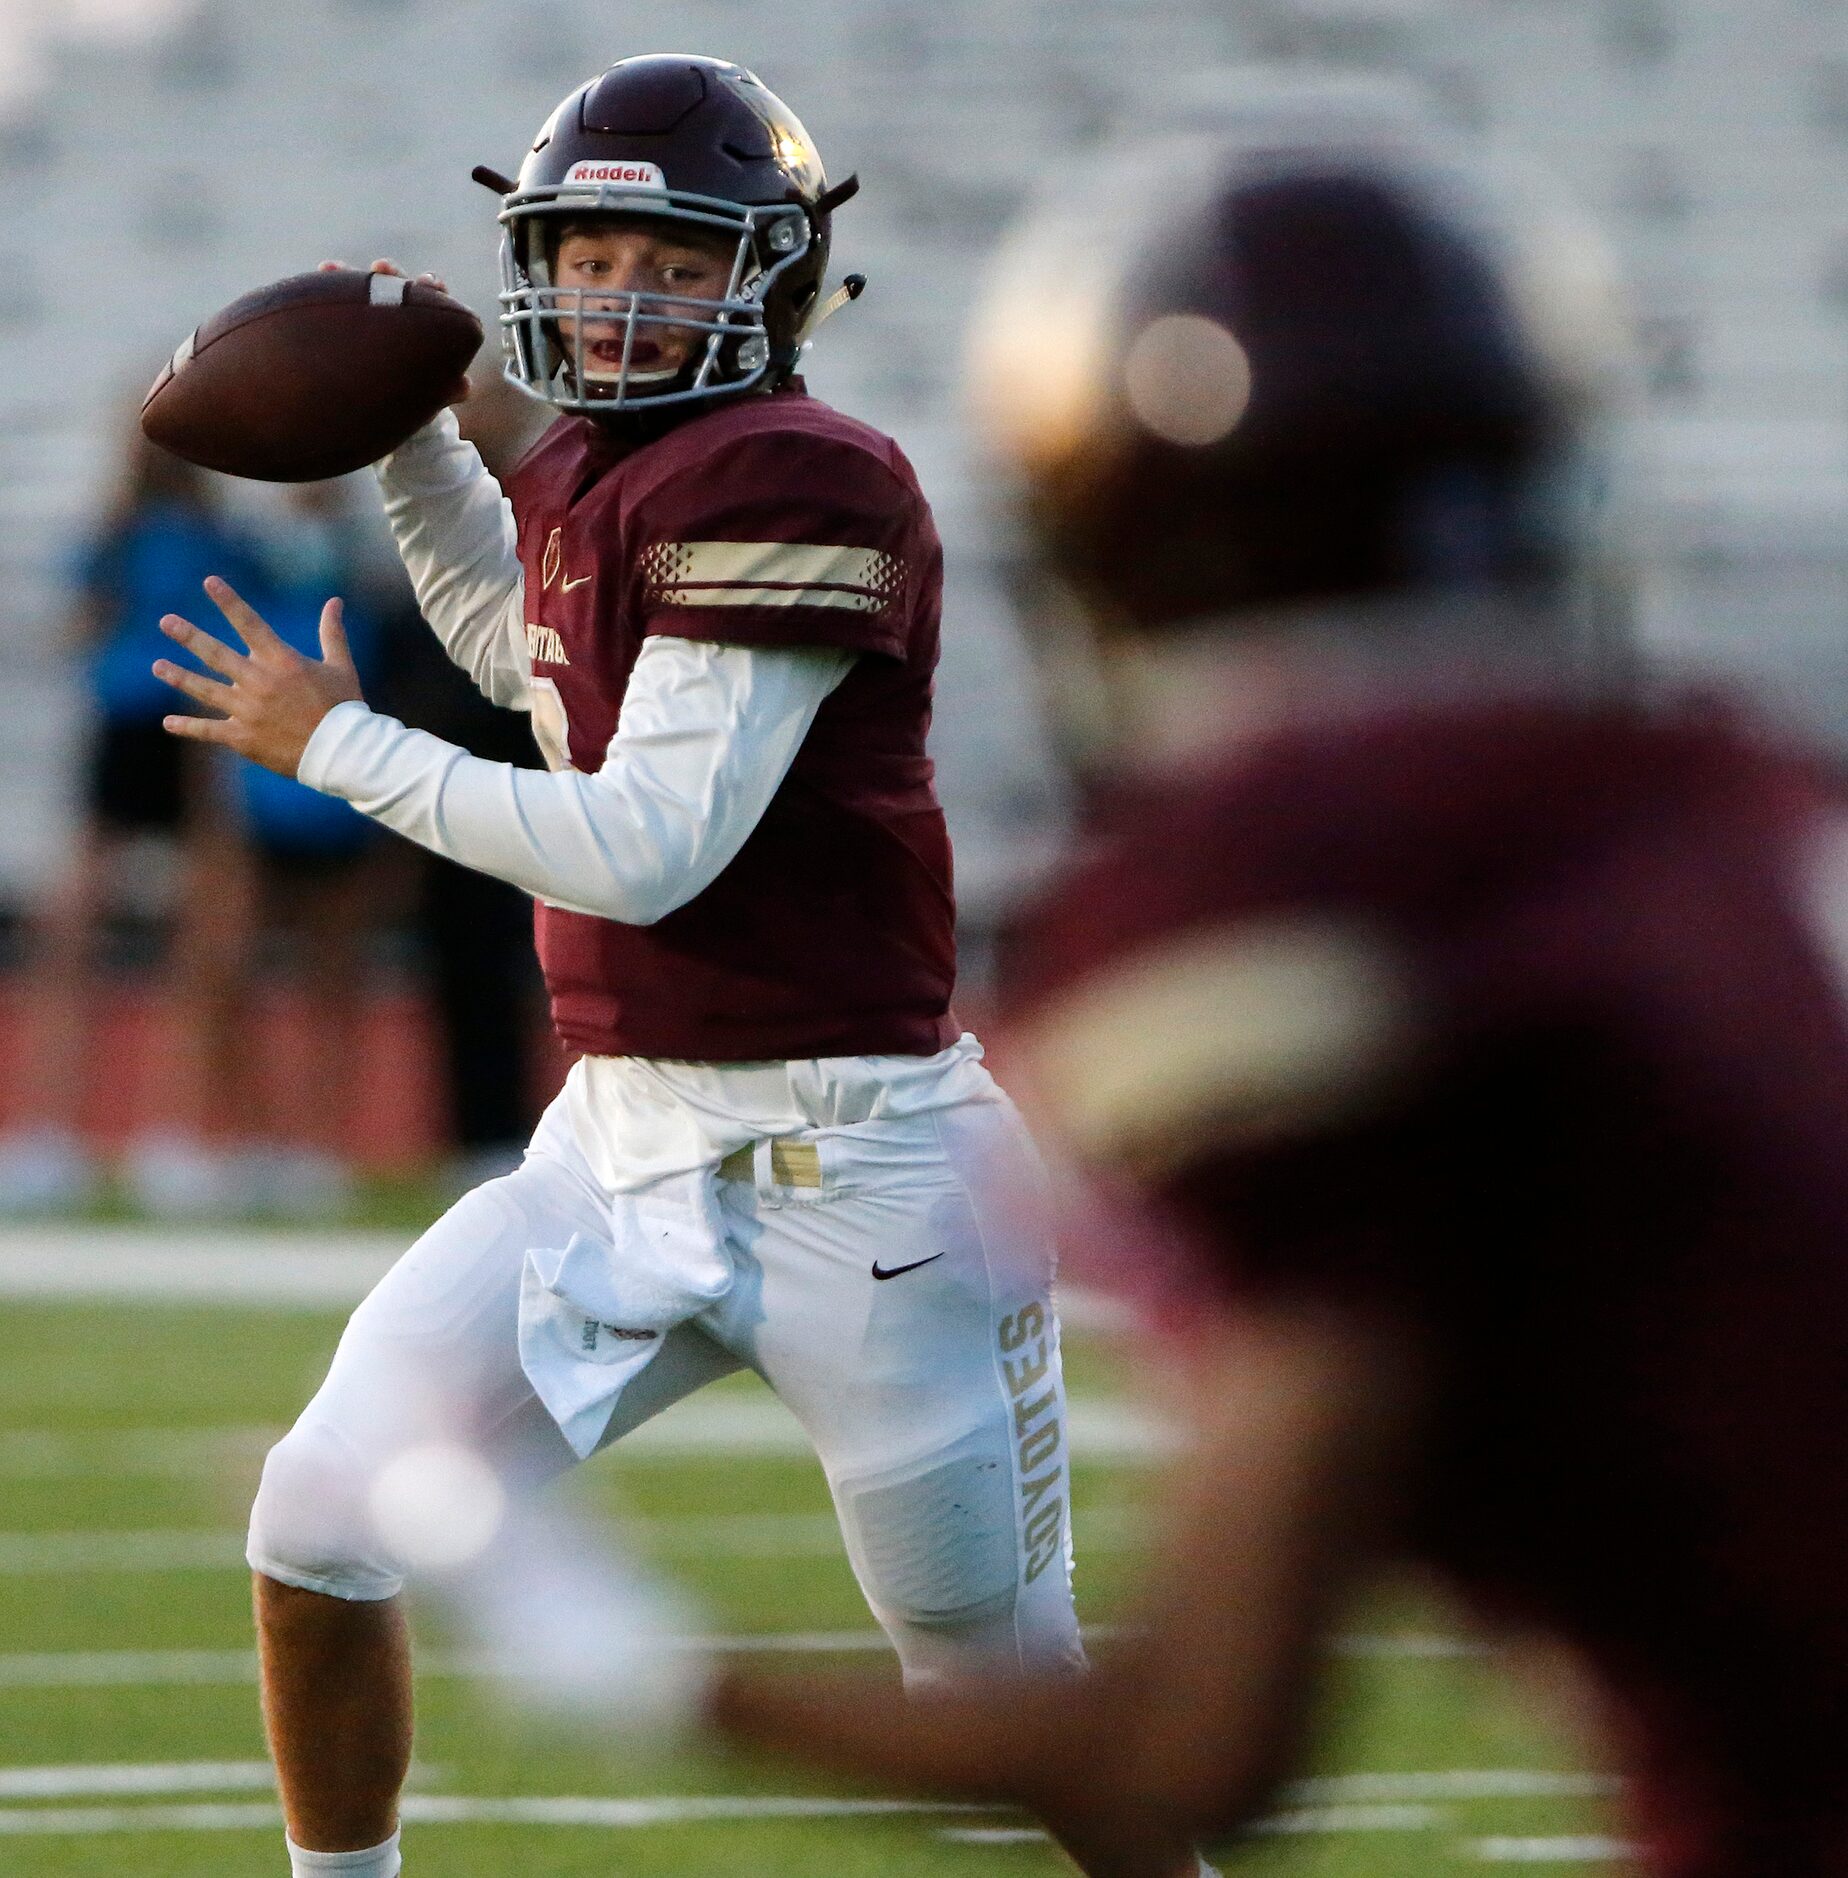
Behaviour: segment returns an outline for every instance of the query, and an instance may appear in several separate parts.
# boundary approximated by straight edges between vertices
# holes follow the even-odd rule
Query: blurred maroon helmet
[[[1562,214],[1511,185],[1490,189],[1398,94],[1338,81],[1242,74],[1175,137],[1102,150],[1024,220],[1003,252],[975,335],[973,373],[979,422],[1018,481],[1039,558],[1067,579],[1096,621],[1149,631],[1369,596],[1557,589],[1582,567],[1606,481],[1595,442],[1623,375],[1622,324],[1599,244]]]

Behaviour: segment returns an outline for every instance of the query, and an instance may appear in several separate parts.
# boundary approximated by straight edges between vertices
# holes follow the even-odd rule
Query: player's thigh
[[[594,1196],[564,1165],[535,1156],[514,1173],[468,1193],[420,1238],[356,1310],[341,1339],[326,1378],[290,1432],[268,1457],[252,1518],[251,1563],[284,1582],[348,1597],[389,1597],[398,1587],[402,1571],[372,1529],[367,1496],[383,1468],[408,1451],[429,1443],[462,1444],[484,1455],[511,1484],[536,1485],[572,1464],[570,1448],[534,1396],[520,1365],[516,1321],[526,1250],[598,1228]]]
[[[749,1342],[746,1353],[790,1408],[827,1444],[826,1457],[852,1469],[888,1457],[896,1445],[930,1444],[948,1420],[990,1418],[1007,1388],[1005,1364],[1036,1324],[1050,1328],[1052,1262],[1036,1159],[1011,1107],[984,1102],[933,1116],[929,1146],[856,1166],[849,1141],[819,1195],[796,1189],[743,1199],[732,1220],[741,1278],[725,1312]],[[1048,1374],[1056,1368],[1056,1337],[1048,1336]]]
[[[831,1481],[850,1556],[870,1602],[917,1672],[932,1634],[1044,1663],[1077,1655],[1070,1601],[1065,1413],[1038,1164],[1011,1107],[981,1103],[938,1117],[936,1150],[861,1187],[851,1180],[811,1201],[761,1207],[748,1234],[747,1285],[755,1287],[754,1361],[808,1431]]]
[[[480,1446],[493,1446],[533,1397],[518,1356],[518,1314],[522,1276],[529,1249],[568,1242],[574,1233],[607,1233],[594,1193],[555,1161],[530,1157],[519,1170],[472,1190],[418,1240],[354,1314],[315,1404],[386,1430],[401,1421],[428,1420]]]

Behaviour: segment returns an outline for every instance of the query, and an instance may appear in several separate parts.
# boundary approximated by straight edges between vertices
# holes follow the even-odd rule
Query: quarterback
[[[1108,156],[1020,239],[986,337],[1002,434],[1031,500],[1041,571],[1077,595],[1118,726],[1089,851],[1025,926],[1018,983],[1022,1057],[1054,1135],[1134,1198],[1111,1250],[1177,1325],[1195,1448],[1177,1477],[1139,1636],[1075,1688],[1031,1679],[900,1712],[864,1686],[726,1674],[718,1712],[734,1733],[876,1778],[1036,1807],[1097,1878],[1143,1878],[1160,1831],[1232,1832],[1273,1801],[1313,1710],[1326,1631],[1368,1572],[1397,1559],[1439,1576],[1492,1630],[1541,1635],[1581,1664],[1636,1858],[1658,1878],[1837,1878],[1848,1871],[1848,1473],[1840,1433],[1848,1407],[1848,817],[1827,768],[1746,717],[1628,671],[1599,606],[1598,439],[1621,375],[1620,327],[1579,230],[1490,191],[1410,117],[1267,79],[1208,137]],[[1071,290],[1077,230],[1114,263],[1095,307]]]
[[[828,1474],[852,1566],[914,1689],[995,1665],[1065,1672],[1081,1662],[1070,1592],[1063,1400],[1049,1255],[984,1196],[1036,1180],[1031,1143],[950,1010],[954,957],[950,853],[926,747],[939,628],[941,552],[924,495],[895,444],[808,395],[794,367],[820,316],[831,216],[854,185],[830,186],[803,126],[750,72],[713,59],[659,55],[623,60],[561,103],[503,197],[507,373],[559,416],[499,488],[446,414],[377,467],[389,522],[429,623],[490,699],[530,712],[549,772],[485,762],[365,707],[330,602],[320,662],[290,653],[225,585],[210,588],[245,647],[166,621],[214,675],[162,674],[218,715],[169,721],[342,798],[424,846],[530,891],[556,1028],[579,1058],[518,1171],[472,1192],[426,1234],[355,1313],[320,1392],[267,1461],[250,1528],[265,1705],[296,1871],[387,1878],[400,1869],[395,1810],[411,1747],[409,1654],[396,1600],[413,1558],[380,1512],[379,1483],[438,1434],[485,1457],[506,1490],[527,1493],[704,1383],[746,1365],[762,1374],[804,1425]]]

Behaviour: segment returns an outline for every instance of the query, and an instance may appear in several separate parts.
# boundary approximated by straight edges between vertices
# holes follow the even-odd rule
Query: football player
[[[710,1380],[742,1367],[759,1371],[812,1437],[831,1484],[850,1560],[910,1686],[939,1686],[993,1663],[1072,1670],[1080,1661],[1070,1592],[1063,1397],[1046,1247],[1017,1230],[984,1196],[1037,1179],[1032,1150],[950,1004],[954,959],[950,853],[925,743],[937,657],[942,555],[924,495],[892,440],[810,397],[796,374],[823,300],[832,213],[854,191],[830,184],[794,113],[742,68],[712,58],[625,59],[557,108],[514,181],[501,178],[508,372],[557,420],[507,476],[505,496],[445,414],[379,466],[386,510],[428,622],[499,704],[530,711],[550,773],[468,757],[360,701],[333,603],[325,658],[301,658],[221,583],[210,590],[243,640],[240,651],[176,617],[166,623],[216,675],[162,674],[219,715],[176,732],[227,744],[538,900],[538,942],[559,1036],[579,1054],[522,1167],[466,1197],[433,1226],[353,1317],[321,1392],[269,1456],[250,1529],[269,1733],[297,1872],[391,1878],[398,1796],[410,1750],[410,1677],[397,1593],[420,1550],[391,1482],[423,1490],[460,1476],[438,1463],[459,1443],[489,1468],[494,1491],[529,1491]],[[482,1498],[438,1511],[420,1530],[448,1558]]]
[[[1660,1878],[1815,1878],[1848,1872],[1848,1466],[1839,1432],[1848,1414],[1848,822],[1821,765],[1735,712],[1622,674],[1595,524],[1621,331],[1592,249],[1557,217],[1476,184],[1414,123],[1335,96],[1260,84],[1212,137],[1109,156],[1016,242],[982,336],[984,402],[1024,483],[1041,573],[1080,598],[1105,787],[1089,853],[1028,922],[1021,955],[1024,1068],[1067,1149],[1135,1198],[1140,1225],[1113,1242],[1178,1325],[1193,1440],[1156,1547],[1140,1636],[1073,1688],[1032,1678],[903,1713],[847,1679],[793,1684],[727,1671],[719,1711],[734,1734],[883,1781],[1035,1807],[1097,1878],[1142,1874],[1161,1831],[1230,1832],[1262,1808],[1293,1761],[1331,1615],[1382,1562],[1412,1559],[1447,1581],[1489,1626],[1551,1635],[1590,1677],[1639,1859]]]

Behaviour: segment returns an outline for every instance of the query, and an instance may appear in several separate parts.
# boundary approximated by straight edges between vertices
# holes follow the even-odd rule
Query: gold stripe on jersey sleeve
[[[841,609],[865,613],[880,611],[886,602],[873,594],[837,588],[809,588],[726,586],[694,588],[667,588],[657,596],[663,604],[680,607],[809,607]]]
[[[1408,1069],[1409,1023],[1406,989],[1391,950],[1361,931],[1331,923],[1280,921],[1272,924],[1189,933],[1084,980],[1027,1027],[1026,1056],[1038,1109],[1080,1157],[1153,1176],[1182,1164],[1217,1140],[1259,1140],[1326,1127],[1377,1102],[1382,1086]]]
[[[646,551],[641,566],[643,580],[654,603],[690,606],[812,606],[871,612],[883,610],[903,588],[904,563],[882,550],[804,542],[659,542]]]
[[[752,585],[848,586],[874,590],[882,583],[882,566],[892,558],[878,549],[782,542],[714,542],[673,543],[674,566],[670,584],[719,582]]]

